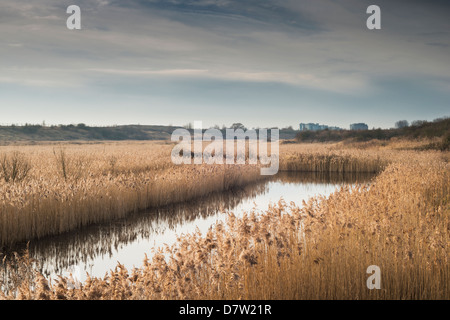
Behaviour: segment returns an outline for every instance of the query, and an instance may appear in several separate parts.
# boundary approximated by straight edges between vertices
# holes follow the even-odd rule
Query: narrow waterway
[[[71,273],[82,282],[86,277],[86,271],[92,276],[103,277],[109,270],[114,269],[118,261],[129,269],[141,266],[145,254],[151,257],[152,249],[173,244],[179,234],[193,232],[198,228],[204,234],[210,226],[220,220],[225,220],[228,212],[232,212],[239,215],[246,211],[256,210],[262,212],[282,198],[288,203],[292,201],[300,207],[303,201],[317,195],[327,196],[343,184],[369,183],[374,176],[373,174],[346,175],[282,172],[272,178],[265,181],[252,184],[238,189],[220,193],[215,193],[188,203],[183,203],[137,213],[123,219],[99,225],[95,225],[61,235],[29,242],[29,248],[31,256],[39,261],[42,273],[46,276],[52,278],[57,274],[67,275]],[[13,250],[17,251],[23,249],[25,245],[20,245]]]

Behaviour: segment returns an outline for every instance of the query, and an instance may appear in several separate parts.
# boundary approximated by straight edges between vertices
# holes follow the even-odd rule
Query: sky
[[[390,128],[399,120],[429,120],[450,115],[450,1],[382,0],[132,0],[125,1],[109,0],[1,0],[0,8],[0,124],[25,123],[109,125],[136,124],[181,125],[201,120],[204,127],[228,125],[239,122],[248,127],[297,127],[300,122],[312,122],[348,128],[351,123],[364,122],[371,128]],[[381,30],[370,30],[366,27],[367,7],[374,4],[381,8]],[[81,30],[69,30],[66,26],[68,5],[78,5],[81,10]]]

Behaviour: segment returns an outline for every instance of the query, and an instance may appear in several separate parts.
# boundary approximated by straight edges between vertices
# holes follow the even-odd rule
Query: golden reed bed
[[[149,208],[185,201],[214,192],[242,186],[254,181],[262,179],[258,165],[173,165],[170,156],[174,144],[161,142],[128,142],[124,143],[45,145],[13,147],[0,147],[0,246],[70,231],[89,224],[102,222],[123,217],[130,213]],[[282,145],[280,153],[280,170],[318,172],[379,172],[389,162],[375,153],[350,150],[338,151],[319,145],[303,146]],[[26,167],[24,176],[18,168],[17,179],[12,182],[13,159],[17,159],[17,167]]]
[[[127,270],[119,264],[116,269],[102,279],[89,277],[87,281],[73,288],[69,279],[63,277],[51,284],[36,271],[29,257],[17,257],[17,264],[5,268],[16,268],[13,274],[3,286],[1,297],[7,299],[296,299],[449,299],[449,267],[448,260],[450,180],[448,154],[439,152],[417,152],[386,148],[350,149],[337,145],[281,145],[280,170],[329,171],[383,171],[370,186],[339,189],[328,198],[314,198],[300,207],[282,202],[258,216],[251,212],[238,219],[231,214],[227,222],[213,226],[205,236],[195,233],[183,237],[173,246],[145,261],[140,269]],[[140,190],[147,173],[161,174],[161,180],[178,181],[179,190],[172,186],[150,199],[181,200],[197,193],[176,193],[190,183],[184,172],[158,159],[158,151],[148,152],[154,156],[151,167],[145,154],[138,155],[134,145],[104,146],[104,155],[94,146],[78,146],[89,155],[88,149],[96,150],[95,159],[87,177],[64,179],[56,174],[50,178],[42,179],[55,194],[71,195],[70,190],[80,182],[102,181],[108,177],[112,183],[82,190],[89,201],[80,203],[78,208],[89,208],[89,212],[102,215],[101,208],[110,208],[97,198],[119,183],[123,180],[123,202],[147,204],[152,189]],[[191,169],[191,181],[203,181],[191,187],[207,190],[212,187],[223,188],[225,173],[220,171],[203,172],[197,167]],[[371,265],[378,265],[381,271],[381,290],[369,290],[366,285],[366,268]],[[29,153],[47,152],[48,159],[34,154],[49,166],[42,166],[41,172],[52,172],[50,167],[52,149],[30,148]],[[11,206],[10,217],[31,192],[2,200]],[[246,183],[242,176],[250,172],[232,165],[226,172],[234,172],[234,183]],[[121,148],[119,160],[109,170],[105,164]],[[28,179],[29,190],[34,190],[31,181],[45,175],[34,175]],[[93,191],[98,191],[92,199],[87,196]],[[258,169],[255,176],[246,176],[249,181],[260,173]],[[164,154],[166,146],[161,144],[160,151]],[[80,223],[74,222],[69,226],[78,227]],[[26,188],[25,179],[19,186]],[[125,208],[134,209],[129,203]],[[10,205],[16,199],[15,206]]]
[[[262,178],[256,166],[222,165],[213,166],[209,165],[181,166],[173,165],[170,160],[171,144],[153,143],[146,143],[46,146],[31,146],[16,148],[0,148],[0,152],[9,159],[19,150],[21,156],[31,167],[25,179],[13,182],[3,179],[0,183],[0,246],[61,233],[94,223],[102,222],[123,217],[130,213],[145,209],[189,200],[213,192],[227,190]]]

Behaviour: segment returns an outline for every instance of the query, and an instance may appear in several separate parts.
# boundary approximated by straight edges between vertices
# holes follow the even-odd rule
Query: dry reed
[[[21,146],[21,150],[27,157],[32,165],[27,177],[13,183],[6,181],[0,182],[0,246],[62,233],[90,224],[121,218],[130,213],[149,208],[185,201],[217,191],[223,191],[261,179],[258,166],[230,165],[186,165],[176,166],[170,162],[171,145],[162,143],[129,143],[125,144],[64,146]],[[15,155],[14,147],[5,147],[5,153]]]
[[[251,211],[238,218],[231,213],[226,222],[218,222],[203,236],[199,231],[180,236],[176,244],[156,251],[151,259],[145,259],[141,267],[129,271],[120,264],[103,278],[90,277],[76,289],[70,286],[70,279],[62,277],[53,284],[36,272],[2,293],[3,299],[280,299],[450,299],[450,276],[448,244],[450,227],[450,166],[441,153],[379,150],[358,155],[355,150],[330,150],[328,146],[320,150],[335,154],[321,157],[318,150],[303,151],[314,155],[306,158],[290,146],[284,153],[292,155],[283,159],[284,169],[313,170],[328,170],[332,168],[358,168],[362,170],[379,170],[380,164],[372,161],[379,158],[385,169],[370,186],[343,187],[327,198],[319,197],[311,199],[301,207],[294,204],[288,205],[281,200],[260,216]],[[381,268],[381,290],[368,290],[366,268],[375,264]],[[358,165],[331,165],[335,155],[351,158],[350,162]],[[311,164],[311,158],[321,159],[322,165]]]

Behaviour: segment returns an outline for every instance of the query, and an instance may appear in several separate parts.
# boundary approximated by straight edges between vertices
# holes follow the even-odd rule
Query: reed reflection
[[[368,183],[374,174],[347,174],[307,172],[281,172],[276,175],[265,180],[254,183],[241,188],[219,193],[212,193],[207,196],[188,202],[169,205],[164,207],[151,209],[130,215],[123,219],[107,223],[86,227],[82,229],[57,236],[49,237],[29,242],[30,255],[39,261],[43,275],[48,276],[59,274],[71,266],[78,265],[90,265],[95,258],[102,257],[113,257],[117,251],[132,243],[149,239],[182,225],[232,210],[245,201],[249,201],[259,195],[264,195],[268,190],[269,182],[277,182],[283,184],[320,184],[333,185],[363,183]],[[24,243],[8,249],[7,252],[21,251],[27,247]],[[279,199],[270,199],[276,201]]]

